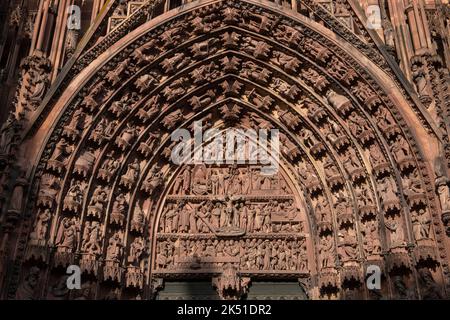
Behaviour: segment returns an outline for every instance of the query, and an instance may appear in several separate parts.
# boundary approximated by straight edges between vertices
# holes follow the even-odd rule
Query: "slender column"
[[[291,4],[292,10],[296,11],[297,13],[298,8],[297,4],[297,0],[291,0]]]
[[[393,27],[397,54],[400,60],[400,66],[403,71],[408,79],[411,80],[410,61],[411,56],[415,53],[411,43],[410,33],[407,28],[407,23],[404,14],[405,10],[402,1],[394,0],[388,0],[390,14]]]
[[[420,6],[417,2],[417,0],[414,0],[414,10],[415,20],[419,36],[421,49],[427,48],[427,44],[426,37],[423,24],[423,18],[420,13],[419,10],[419,6]]]
[[[91,22],[93,22],[97,16],[100,10],[100,4],[101,6],[100,0],[94,0],[92,8]]]
[[[422,19],[421,19],[424,31],[424,32],[426,36],[427,47],[431,49],[433,49],[432,41],[431,37],[431,33],[429,27],[429,25],[425,10],[425,5],[423,0],[421,0],[420,7],[420,11]]]
[[[406,9],[405,11],[408,18],[408,23],[410,31],[410,35],[412,40],[414,51],[417,52],[421,47],[420,39],[419,36],[415,17],[414,6],[411,2],[410,4]]]
[[[40,26],[39,35],[36,46],[36,50],[42,50],[43,43],[45,38],[46,24],[47,26],[49,8],[50,0],[45,0],[43,8],[43,13],[42,20]]]
[[[64,42],[66,37],[67,31],[65,23],[64,24],[63,22],[60,36],[58,40],[58,45],[56,51],[56,55],[55,59],[54,68],[53,67],[54,72],[52,77],[52,81],[54,81],[59,72],[59,68],[64,58],[65,49],[64,46]],[[68,11],[64,9],[63,13],[63,17],[62,22],[67,21],[68,17]],[[65,5],[72,5],[74,4],[74,0],[65,0]]]
[[[30,48],[30,53],[31,55],[34,51],[36,44],[40,28],[40,24],[42,16],[43,10],[43,4],[45,0],[40,0],[36,18],[34,24],[33,33],[31,38],[32,40]]]
[[[50,55],[50,59],[52,63],[54,66],[56,61],[57,51],[58,39],[62,36],[64,36],[63,30],[64,30],[65,21],[63,21],[63,16],[66,9],[66,0],[58,0],[58,9],[57,18],[55,26],[55,31],[52,43],[52,46]],[[53,73],[54,74],[58,71],[54,69]],[[52,79],[53,81],[53,77],[52,75]]]

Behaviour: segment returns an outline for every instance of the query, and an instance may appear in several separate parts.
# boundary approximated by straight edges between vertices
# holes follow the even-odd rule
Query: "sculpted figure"
[[[37,220],[36,220],[33,232],[31,232],[30,237],[31,240],[40,241],[45,240],[48,228],[48,225],[51,219],[51,214],[49,209],[45,209],[44,211],[39,211],[38,213]]]
[[[320,240],[319,249],[320,265],[321,269],[323,269],[336,266],[335,265],[334,256],[334,245],[333,238],[329,236],[325,237],[321,237]]]
[[[385,202],[389,202],[394,201],[392,202],[398,201],[397,192],[397,188],[395,183],[392,177],[388,176],[383,179],[383,180],[379,182],[378,186],[381,198],[381,200]]]
[[[126,212],[128,208],[128,204],[124,194],[123,195],[122,193],[117,196],[115,202],[114,200],[113,207],[111,213],[111,218],[112,222],[122,225],[125,217]]]
[[[140,266],[141,262],[141,257],[142,259],[145,249],[145,243],[143,238],[141,237],[136,237],[130,246],[130,250],[129,255],[127,259],[129,265],[136,266]]]
[[[436,178],[435,183],[436,187],[436,191],[439,197],[442,211],[446,212],[450,211],[450,190],[448,184],[449,179],[442,175],[440,175]]]
[[[120,261],[119,260],[122,254],[123,246],[122,240],[120,232],[116,232],[109,240],[106,255],[106,260],[116,261]]]
[[[420,98],[423,99],[430,99],[433,95],[428,81],[426,75],[424,68],[425,67],[420,67],[416,64],[412,64],[412,74],[415,85],[416,83],[416,88]]]
[[[400,135],[398,135],[394,144],[392,144],[391,149],[395,159],[399,162],[403,160],[408,157],[409,157],[410,153],[408,144],[404,138]]]
[[[133,162],[128,164],[126,174],[125,172],[124,178],[126,178],[129,184],[132,184],[136,182],[139,176],[140,172],[140,166],[139,161],[136,157]]]
[[[349,228],[348,230],[344,230],[338,233],[338,253],[340,260],[344,262],[357,259],[357,243],[355,238],[356,236],[353,228]]]
[[[13,145],[18,125],[16,117],[13,112],[10,112],[8,118],[4,124],[2,126],[0,130],[0,154],[6,155],[10,153],[12,145]]]
[[[333,90],[329,90],[326,95],[329,103],[337,110],[341,110],[349,107],[351,104],[350,100],[346,97],[337,93]]]
[[[75,248],[78,241],[79,223],[75,218],[70,219],[65,216],[61,221],[55,242],[55,244],[59,251],[64,252],[72,252]]]
[[[364,248],[367,256],[368,255],[376,255],[381,254],[381,244],[378,231],[378,222],[372,220],[366,223],[364,230]]]
[[[71,186],[68,191],[64,200],[64,207],[75,211],[82,205],[84,196],[84,188],[85,188],[81,183],[80,181],[71,181]]]
[[[391,248],[393,248],[405,245],[405,239],[404,230],[403,228],[402,221],[398,221],[396,218],[392,217],[390,219],[386,219],[385,221],[385,225],[388,230],[390,234],[390,238]]]
[[[12,193],[11,197],[10,202],[9,212],[20,213],[22,212],[23,200],[25,189],[28,183],[26,178],[25,177],[25,172],[21,170],[20,176],[16,179],[14,187]]]
[[[146,190],[149,194],[153,194],[154,191],[159,189],[164,183],[164,181],[163,174],[158,166],[156,166],[151,169],[147,178],[145,182],[145,186]]]
[[[315,207],[315,213],[318,220],[322,222],[331,222],[331,210],[329,206],[328,201],[323,196],[319,197]]]
[[[65,163],[65,158],[69,155],[73,148],[68,144],[64,138],[62,138],[57,144],[53,153],[50,159],[51,160],[59,161],[60,162]]]
[[[99,223],[96,221],[89,222],[89,220],[86,224],[84,232],[82,245],[81,250],[85,253],[93,255],[97,255],[101,253],[101,231]]]
[[[431,222],[432,222],[430,217],[428,211],[424,211],[426,210],[422,208],[417,212],[412,210],[412,218],[411,216],[412,221],[414,236],[416,240],[426,239],[430,239],[431,226]]]

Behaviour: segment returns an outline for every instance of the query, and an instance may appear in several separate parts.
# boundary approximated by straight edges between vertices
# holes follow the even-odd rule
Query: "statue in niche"
[[[388,177],[384,177],[379,183],[378,186],[381,198],[382,201],[386,203],[394,202],[398,202],[397,191],[397,187],[392,177],[390,176],[386,176]]]
[[[139,267],[143,267],[143,265],[141,265],[143,262],[142,258],[144,254],[145,250],[145,242],[143,238],[141,237],[136,237],[132,243],[130,244],[130,248],[129,255],[127,259],[128,264],[131,266]]]
[[[258,33],[263,33],[271,30],[275,22],[273,15],[267,14],[260,14],[252,12],[245,8],[242,12],[242,17],[241,22],[239,25],[246,28]]]
[[[330,236],[325,236],[327,237],[322,237],[320,238],[319,249],[319,254],[320,260],[319,258],[320,267],[321,269],[332,268],[335,266],[334,251],[334,241],[332,237]]]
[[[44,70],[39,70],[35,73],[32,69],[29,74],[33,76],[29,79],[32,79],[32,86],[31,86],[33,90],[29,92],[29,96],[28,97],[29,101],[35,104],[35,109],[42,100],[49,85],[50,81],[48,75],[48,73]]]
[[[122,73],[128,74],[127,68],[129,67],[131,60],[131,58],[127,58],[118,64],[116,68],[113,70],[108,72],[106,76],[106,78],[113,86],[120,82]]]
[[[71,253],[75,248],[78,241],[78,235],[80,230],[80,226],[79,221],[75,218],[70,219],[65,216],[61,221],[58,230],[55,242],[56,247],[58,252],[64,252]]]
[[[381,253],[381,244],[378,231],[378,222],[375,220],[370,220],[364,225],[364,229],[363,233],[364,237],[364,248],[367,255],[380,255]]]
[[[403,226],[403,223],[394,217],[390,217],[387,219],[385,219],[385,225],[388,231],[389,231],[390,245],[391,248],[401,247],[405,245],[405,238]]]
[[[75,131],[81,131],[83,128],[85,122],[86,116],[82,109],[77,109],[72,116],[71,120],[68,125],[68,128]]]
[[[348,117],[348,126],[353,136],[357,138],[361,138],[360,136],[365,132],[370,129],[370,126],[367,120],[354,111],[352,111]]]
[[[210,174],[211,192],[212,195],[219,195],[219,169],[211,169]]]
[[[315,206],[315,214],[317,218],[320,222],[331,222],[331,210],[328,201],[322,196],[320,196],[317,201],[316,205]]]
[[[359,207],[370,206],[374,205],[374,202],[368,188],[360,187],[359,187],[355,189],[355,190],[357,202]]]
[[[42,210],[44,211],[39,210],[33,231],[30,234],[30,239],[34,242],[40,243],[45,241],[49,224],[51,220],[51,214],[49,209]]]
[[[58,193],[60,189],[60,180],[56,177],[50,174],[44,174],[42,177],[40,187],[38,199],[38,203],[41,204],[45,205],[51,208],[52,207]]]
[[[190,58],[186,57],[184,53],[179,52],[175,54],[172,57],[164,59],[161,63],[162,68],[163,68],[166,73],[174,72],[181,69],[187,65],[189,64]]]
[[[134,82],[134,84],[141,94],[143,93],[156,83],[157,83],[157,81],[153,74],[145,74],[141,76]]]
[[[126,173],[122,176],[121,181],[121,183],[130,187],[135,183],[136,183],[140,173],[140,168],[139,159],[135,158],[132,163],[128,164]]]
[[[411,216],[414,236],[415,240],[430,239],[431,227],[431,221],[432,223],[429,213],[424,209],[422,208],[417,211],[413,211],[411,212],[412,216]]]
[[[249,194],[251,189],[251,180],[249,176],[249,169],[245,168],[242,168],[239,172],[239,180],[241,181],[242,185],[241,190],[242,188],[242,194],[245,195]]]
[[[445,175],[439,174],[438,175],[435,181],[436,191],[439,197],[440,202],[441,206],[442,212],[449,212],[450,210],[450,190],[448,185],[449,179],[444,176]]]
[[[8,212],[12,213],[19,214],[22,212],[24,193],[25,193],[25,189],[28,184],[28,182],[26,178],[26,172],[22,170],[20,170],[19,176],[15,181],[14,186],[10,200],[10,203]]]
[[[377,144],[371,144],[369,148],[370,152],[369,154],[369,158],[373,167],[386,162],[383,154]]]
[[[347,152],[344,153],[343,158],[343,164],[347,171],[350,175],[353,171],[361,168],[359,161],[354,149],[353,148],[349,148],[348,147]]]
[[[64,200],[64,209],[65,209],[76,212],[81,208],[83,202],[85,185],[84,187],[81,182],[72,180],[71,185],[68,191]]]
[[[101,168],[99,173],[99,177],[102,176],[109,180],[108,178],[112,177],[119,168],[121,166],[122,158],[123,157],[117,158],[114,155],[114,151],[111,151],[111,152],[107,154],[106,158],[101,165]]]
[[[404,192],[407,197],[410,198],[419,195],[423,194],[423,192],[421,182],[419,178],[415,178],[411,179],[407,176],[402,179]]]
[[[379,107],[376,113],[377,123],[379,127],[383,130],[387,129],[391,126],[395,125],[396,123],[393,117],[386,107]]]
[[[341,190],[336,194],[334,196],[335,201],[334,206],[335,210],[338,217],[342,215],[350,214],[351,216],[352,212],[352,208],[349,205],[347,201],[348,197],[347,194]]]
[[[417,63],[413,63],[412,66],[412,75],[414,82],[416,86],[417,92],[421,100],[426,100],[426,101],[430,100],[433,95],[432,92],[429,82],[426,76],[425,66],[420,67]]]
[[[18,123],[17,119],[13,112],[10,112],[6,121],[2,126],[0,130],[0,154],[3,155],[8,155],[12,151],[12,147],[14,143],[15,136],[17,135]]]
[[[122,253],[123,247],[122,236],[120,232],[117,232],[109,239],[106,254],[106,260],[115,261],[119,261],[120,258]]]
[[[157,49],[157,40],[155,39],[151,39],[151,40],[145,43],[139,47],[135,49],[131,55],[132,58],[137,61],[137,64],[141,64],[145,62],[149,62],[153,59],[154,59],[155,55],[151,54],[152,55],[147,55],[148,51],[152,50],[153,49]]]
[[[338,253],[340,260],[344,262],[358,259],[357,258],[357,249],[356,234],[354,229],[352,227],[338,232]]]
[[[351,107],[351,103],[349,99],[348,98],[344,96],[339,94],[332,90],[329,90],[326,95],[327,98],[329,103],[338,111],[345,112],[345,110],[347,110]]]
[[[87,221],[85,227],[82,244],[81,248],[82,252],[91,255],[98,255],[102,252],[100,243],[102,238],[100,226],[99,222],[95,221],[91,222]]]
[[[406,158],[408,158],[410,155],[409,147],[407,141],[400,135],[398,135],[394,143],[392,144],[391,149],[393,155],[397,162],[400,162]]]
[[[145,182],[144,181],[144,186],[147,192],[151,195],[155,192],[153,191],[159,190],[162,185],[163,187],[164,181],[163,174],[159,166],[156,166],[151,169]]]
[[[52,155],[49,160],[49,162],[52,161],[58,162],[62,164],[63,165],[65,165],[66,161],[66,159],[70,154],[73,150],[73,147],[69,145],[64,138],[60,138],[62,139],[57,143],[54,151]]]
[[[302,128],[301,132],[300,130],[300,135],[302,139],[303,143],[307,148],[311,148],[317,144],[318,142],[312,131],[306,128]]]
[[[134,127],[131,123],[127,123],[127,127],[126,127],[118,138],[117,137],[116,144],[123,150],[124,150],[132,144],[135,138],[139,135],[140,131],[137,127]]]
[[[113,207],[111,213],[111,222],[119,225],[123,225],[123,224],[128,207],[128,204],[126,198],[124,194],[119,194],[113,204]]]
[[[324,164],[323,165],[325,174],[329,177],[335,177],[340,175],[338,168],[337,168],[333,162],[333,160],[330,156],[326,156],[324,160]]]
[[[108,122],[106,127],[104,131],[104,135],[107,137],[111,137],[115,132],[118,127],[119,123],[117,120],[113,120],[109,122]]]
[[[130,227],[131,231],[135,231],[141,234],[142,234],[144,226],[145,219],[145,215],[139,203],[136,203],[136,205],[131,222],[131,226]]]
[[[248,212],[247,214],[248,208],[247,209],[248,202],[244,203],[245,202],[240,202],[238,208],[239,213],[240,211],[239,220],[239,225],[241,229],[246,230],[247,230],[247,222]]]
[[[297,47],[303,37],[303,29],[300,27],[293,27],[286,25],[282,25],[278,30],[274,31],[274,36],[278,38],[280,41],[287,42],[289,45]]]
[[[97,186],[93,193],[93,194],[89,203],[89,206],[88,211],[89,209],[88,215],[91,214],[94,216],[100,217],[103,212],[104,212],[108,197],[107,193],[103,187],[99,186]]]

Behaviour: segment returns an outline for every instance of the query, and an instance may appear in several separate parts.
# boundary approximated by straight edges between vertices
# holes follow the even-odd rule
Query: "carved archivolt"
[[[90,280],[89,296],[99,298],[110,297],[135,298],[155,289],[155,279],[215,277],[215,285],[221,293],[226,285],[239,295],[246,292],[249,279],[309,279],[311,297],[374,298],[364,286],[365,268],[374,264],[380,266],[386,276],[379,294],[394,298],[409,295],[419,298],[431,290],[437,295],[443,295],[448,276],[448,267],[434,182],[413,137],[394,103],[370,73],[340,47],[308,25],[247,1],[218,1],[198,8],[186,9],[171,19],[137,35],[92,74],[88,82],[68,104],[63,115],[56,124],[34,173],[28,209],[33,212],[25,247],[19,253],[21,262],[49,269],[48,273],[23,266],[21,286],[31,277],[40,278],[39,283],[54,289],[66,265],[77,263]],[[194,121],[200,120],[206,128],[279,129],[281,146],[280,172],[270,179],[260,175],[258,165],[213,165],[177,166],[169,160],[174,145],[169,136],[177,128],[193,129]],[[448,210],[444,194],[441,211]],[[51,289],[40,290],[51,297]],[[448,192],[443,183],[442,193]]]

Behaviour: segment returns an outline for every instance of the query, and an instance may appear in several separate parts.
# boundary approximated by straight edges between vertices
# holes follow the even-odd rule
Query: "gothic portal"
[[[10,4],[0,67],[11,85],[0,92],[6,102],[1,112],[11,111],[2,125],[0,146],[1,206],[0,286],[2,299],[263,299],[445,299],[450,295],[450,196],[448,174],[450,165],[449,10],[447,1],[284,0],[114,1],[42,1],[23,6],[19,1],[2,1]],[[173,132],[182,128],[194,138],[197,122],[221,135],[233,128],[236,132],[276,130],[279,134],[266,137],[269,142],[279,141],[279,156],[267,155],[277,169],[267,175],[261,163],[215,161],[176,164],[172,156],[180,141],[172,139]],[[67,267],[78,266],[82,274],[82,290],[67,290]],[[368,269],[381,271],[381,288],[367,288]],[[243,135],[243,150],[263,149],[265,144]],[[220,152],[207,140],[196,146],[217,156]]]

